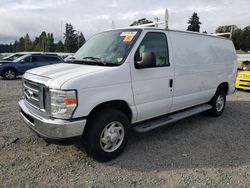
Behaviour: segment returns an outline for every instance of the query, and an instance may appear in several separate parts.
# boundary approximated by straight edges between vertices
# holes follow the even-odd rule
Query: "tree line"
[[[250,26],[246,26],[246,27],[242,29],[237,27],[236,25],[223,25],[225,26],[220,26],[216,29],[215,33],[228,33],[232,32],[231,35],[232,35],[231,38],[234,44],[236,50],[250,51]],[[189,26],[188,26],[187,30],[191,31],[200,32],[200,25],[202,24],[199,20],[198,14],[197,13],[193,13],[192,17],[190,18],[188,22]],[[206,33],[206,31],[202,32],[205,33]]]
[[[12,44],[0,44],[0,53],[7,52],[35,51],[58,52],[69,52],[73,53],[77,51],[86,41],[82,32],[76,31],[70,23],[66,23],[64,37],[64,41],[59,40],[56,44],[54,41],[53,33],[46,33],[44,30],[39,37],[35,37],[34,41],[31,40],[28,34],[16,41]],[[227,25],[223,26],[219,26],[214,33],[221,33],[232,32],[232,40],[235,46],[236,50],[250,51],[250,26],[243,28],[239,28],[235,25],[231,26],[232,25]],[[195,11],[188,21],[188,25],[187,30],[189,31],[200,32],[200,27],[201,23],[198,15]],[[130,26],[145,24],[152,23],[154,22],[146,19],[147,18],[143,18],[133,22]],[[205,30],[203,33],[207,33]]]
[[[73,53],[77,51],[86,41],[84,36],[82,32],[80,32],[76,31],[70,23],[66,23],[65,28],[64,38],[64,42],[60,41],[56,42],[55,43],[53,33],[47,33],[44,31],[37,37],[32,41],[28,33],[25,36],[21,37],[13,43],[7,44],[0,44],[0,53],[9,52],[35,51],[54,52],[66,52]]]
[[[235,46],[236,50],[250,51],[250,26],[248,26],[242,29],[237,27],[236,25],[226,25],[224,26],[220,26],[216,29],[215,33],[226,33],[231,32],[231,26],[232,28],[232,40]],[[198,14],[195,11],[188,21],[187,31],[200,32],[200,25],[202,24],[200,21]],[[147,18],[143,18],[133,22],[130,26],[140,25],[145,24],[152,23],[154,22],[146,19]],[[201,32],[204,33],[208,33],[205,31]]]
[[[230,32],[232,26],[232,40],[237,50],[250,51],[250,26],[246,26],[246,27],[242,29],[237,27],[236,25],[224,25],[226,26],[221,26],[216,29],[216,33],[221,33]]]

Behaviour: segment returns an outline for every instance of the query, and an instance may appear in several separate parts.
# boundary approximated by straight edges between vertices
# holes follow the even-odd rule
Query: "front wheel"
[[[11,68],[7,68],[7,69],[3,71],[3,77],[8,80],[12,80],[16,78],[17,75],[15,70]]]
[[[130,131],[130,122],[126,115],[120,111],[113,109],[108,110],[104,110],[100,111],[92,116],[93,117],[89,122],[86,128],[86,132],[84,134],[84,140],[83,140],[85,148],[88,154],[97,160],[103,162],[111,160],[115,158],[122,153],[125,147],[128,140],[128,136]]]
[[[219,88],[216,92],[214,96],[210,102],[210,104],[212,107],[212,108],[209,112],[209,114],[215,117],[222,115],[223,112],[226,104],[226,95],[224,91],[225,90],[223,90]]]

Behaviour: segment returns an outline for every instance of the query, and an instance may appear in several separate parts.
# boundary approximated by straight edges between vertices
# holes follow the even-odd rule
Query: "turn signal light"
[[[77,104],[77,101],[74,99],[65,99],[64,102],[65,105],[72,105]]]

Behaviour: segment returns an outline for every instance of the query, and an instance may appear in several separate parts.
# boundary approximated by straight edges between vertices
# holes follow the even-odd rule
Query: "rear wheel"
[[[95,159],[102,162],[111,160],[115,158],[122,153],[125,147],[128,140],[128,136],[130,131],[130,122],[126,115],[120,111],[113,109],[103,110],[93,115],[93,118],[89,122],[86,129],[83,142],[87,153]]]
[[[219,88],[218,88],[214,96],[210,102],[210,104],[212,107],[212,108],[209,112],[209,114],[216,117],[217,116],[223,115],[221,114],[223,113],[226,103],[226,96],[225,91]]]
[[[15,70],[11,68],[8,68],[4,70],[3,73],[3,77],[8,80],[12,80],[16,78],[17,74]]]

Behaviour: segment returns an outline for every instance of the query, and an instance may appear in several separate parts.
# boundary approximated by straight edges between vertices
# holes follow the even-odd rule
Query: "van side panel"
[[[184,32],[168,31],[169,34],[174,55],[175,72],[173,105],[171,112],[175,111],[210,101],[213,96],[214,95],[219,84],[225,82],[229,83],[230,88],[229,94],[235,89],[236,63],[236,55],[234,47],[230,40],[209,36]]]

